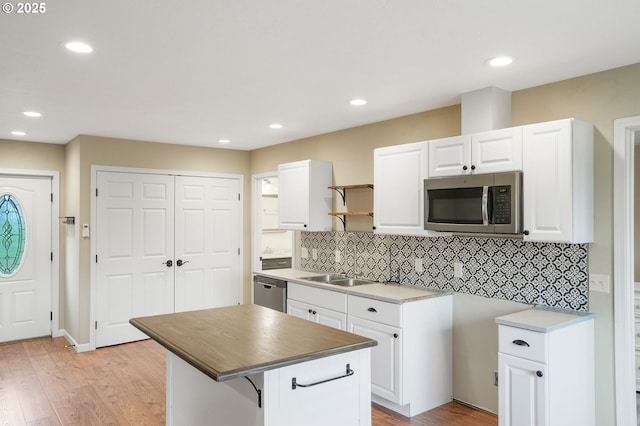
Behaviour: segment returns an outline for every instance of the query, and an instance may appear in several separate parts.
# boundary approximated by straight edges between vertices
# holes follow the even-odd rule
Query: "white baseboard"
[[[90,344],[81,344],[83,345],[78,344],[75,340],[66,330],[62,330],[61,332],[63,337],[66,339],[70,346],[72,346],[77,353],[86,352],[95,350],[94,346]]]

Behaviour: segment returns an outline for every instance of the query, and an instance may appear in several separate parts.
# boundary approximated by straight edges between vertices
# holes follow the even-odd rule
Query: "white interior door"
[[[51,335],[51,268],[52,204],[51,200],[52,188],[52,181],[50,177],[0,176],[0,342]]]
[[[240,304],[242,283],[239,244],[241,240],[240,180],[231,178],[195,177],[99,171],[96,179],[98,191],[96,224],[97,276],[96,305],[96,347],[105,346],[143,339],[148,337],[129,324],[129,318]]]
[[[96,346],[99,347],[143,339],[148,337],[129,324],[129,318],[174,312],[174,177],[163,175],[105,172],[97,172],[97,178],[97,265]]]
[[[178,176],[176,180],[176,269],[175,312],[226,306],[240,303],[240,286],[241,280],[239,264],[240,215],[239,184],[238,179]]]

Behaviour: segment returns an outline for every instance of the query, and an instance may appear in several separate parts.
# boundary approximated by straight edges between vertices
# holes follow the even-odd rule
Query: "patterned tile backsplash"
[[[302,269],[323,272],[343,272],[353,276],[354,270],[362,277],[378,281],[396,281],[402,284],[440,289],[486,297],[587,312],[589,306],[588,291],[588,249],[586,244],[567,244],[533,243],[510,239],[477,238],[456,236],[431,238],[333,231],[329,232],[301,232],[300,247],[306,247],[310,253],[316,248],[317,258],[301,259]],[[461,278],[454,277],[454,262],[463,263],[463,273]],[[415,272],[415,259],[423,259],[423,273]],[[336,263],[335,250],[341,251],[341,261]]]

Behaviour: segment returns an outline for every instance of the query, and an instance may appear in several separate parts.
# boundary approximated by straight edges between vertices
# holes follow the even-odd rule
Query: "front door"
[[[52,249],[51,245],[52,231],[52,179],[48,177],[36,177],[0,175],[0,342],[24,339],[41,336],[51,335],[51,293]]]

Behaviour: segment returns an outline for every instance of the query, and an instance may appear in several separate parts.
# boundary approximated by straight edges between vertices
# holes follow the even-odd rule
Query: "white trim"
[[[174,176],[212,177],[219,178],[238,179],[238,189],[240,193],[239,208],[240,217],[239,222],[241,232],[238,238],[238,246],[240,250],[239,263],[239,291],[238,299],[240,303],[244,303],[243,297],[244,279],[244,266],[243,257],[244,249],[243,245],[244,237],[244,176],[241,174],[232,174],[156,169],[135,168],[100,165],[91,165],[90,219],[92,224],[97,224],[97,201],[95,195],[97,184],[97,172],[115,172],[149,174],[154,174]],[[89,344],[75,345],[76,352],[92,351],[96,349],[96,338],[94,325],[96,320],[97,301],[95,297],[97,290],[97,273],[96,262],[91,261],[90,274],[90,288],[89,331]],[[90,259],[94,259],[97,254],[97,238],[91,238]],[[93,234],[97,232],[94,229]]]
[[[616,425],[621,426],[636,426],[635,364],[634,309],[633,267],[633,199],[634,181],[633,177],[634,165],[634,133],[640,130],[640,116],[614,120],[614,155],[613,166],[614,180],[613,184],[614,192],[613,208],[614,228],[614,254],[613,252],[615,285],[614,298],[615,377]]]
[[[257,232],[262,228],[262,220],[261,216],[262,206],[262,180],[266,178],[277,177],[278,175],[276,171],[257,174],[253,174],[251,177],[252,181],[252,218],[251,229],[255,231],[252,233],[252,239],[251,262],[252,272],[258,272],[262,270],[260,258],[261,244],[261,232]]]
[[[60,327],[60,255],[60,228],[58,215],[60,214],[60,180],[58,171],[21,169],[7,169],[1,168],[0,175],[26,176],[47,177],[51,177],[51,190],[53,194],[53,200],[51,210],[51,250],[53,253],[53,259],[51,271],[51,310],[53,318],[51,324],[51,333],[52,337],[58,337],[62,336],[62,331]]]

